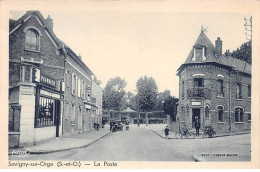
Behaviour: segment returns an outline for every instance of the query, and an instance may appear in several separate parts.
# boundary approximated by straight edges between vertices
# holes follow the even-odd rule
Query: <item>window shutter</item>
[[[74,74],[72,72],[71,78],[71,82],[72,84],[71,89],[73,95],[74,93],[73,92],[75,87],[74,78]]]
[[[81,79],[77,78],[77,94],[79,98],[80,96],[80,80]]]
[[[61,85],[61,91],[64,92],[65,90],[65,84],[63,80],[61,83],[62,87]]]

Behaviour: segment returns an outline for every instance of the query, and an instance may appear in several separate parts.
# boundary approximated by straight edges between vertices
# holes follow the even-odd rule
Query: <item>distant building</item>
[[[179,76],[179,92],[178,113],[176,122],[173,122],[172,126],[174,130],[179,130],[186,124],[189,129],[194,128],[194,122],[197,117],[200,122],[202,128],[206,125],[211,125],[217,133],[237,132],[251,129],[251,65],[241,60],[233,58],[228,50],[225,54],[222,54],[222,41],[219,37],[215,42],[215,47],[202,30],[200,34],[191,50],[185,62],[181,65],[177,71],[177,75]]]
[[[28,145],[32,145],[40,141],[52,138],[79,133],[92,129],[92,116],[96,114],[96,106],[102,113],[102,92],[95,88],[95,94],[97,95],[98,103],[92,99],[92,79],[94,76],[93,72],[85,65],[80,56],[78,56],[63,42],[53,33],[53,22],[49,15],[45,20],[39,11],[28,11],[19,20],[10,20],[9,27],[9,147],[14,147]]]
[[[100,85],[101,83],[101,82],[99,79],[98,81],[96,77],[93,78],[92,87],[92,103],[94,104],[93,108],[92,119],[92,124],[96,123],[101,125],[102,123],[102,102],[103,90]]]

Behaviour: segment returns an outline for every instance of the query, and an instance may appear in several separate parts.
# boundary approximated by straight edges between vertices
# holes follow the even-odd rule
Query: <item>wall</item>
[[[34,124],[35,104],[35,87],[33,86],[20,86],[20,91],[19,102],[21,106],[20,121],[20,146],[26,145],[29,144],[33,144],[34,140]]]

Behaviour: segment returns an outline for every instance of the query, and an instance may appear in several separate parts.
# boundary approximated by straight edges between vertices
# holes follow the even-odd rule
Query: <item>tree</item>
[[[251,41],[249,41],[244,43],[240,46],[241,47],[236,49],[238,50],[234,50],[232,53],[232,57],[245,61],[250,64],[252,63],[252,45]]]
[[[155,108],[157,101],[158,92],[158,88],[156,83],[154,79],[151,77],[144,76],[146,77],[141,77],[137,82],[136,86],[137,90],[137,96],[139,104],[139,106],[140,110],[146,112],[151,111]]]
[[[103,108],[109,110],[107,111],[114,109],[112,110],[117,110],[121,111],[122,107],[125,103],[124,102],[125,90],[124,90],[127,84],[125,80],[119,77],[114,77],[116,78],[111,78],[107,83],[104,89],[103,98]]]
[[[163,101],[164,103],[166,99],[171,96],[170,94],[170,90],[167,90],[167,88],[164,92],[160,92],[158,96],[156,110],[162,110],[163,108]]]
[[[172,120],[175,121],[176,121],[177,109],[177,103],[179,100],[179,99],[172,96],[168,96],[170,97],[166,98],[165,103],[164,101],[163,109],[166,114],[170,115]]]

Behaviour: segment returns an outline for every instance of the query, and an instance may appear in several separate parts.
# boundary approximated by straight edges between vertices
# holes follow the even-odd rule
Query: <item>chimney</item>
[[[49,17],[45,20],[48,27],[52,30],[53,30],[53,19],[50,18],[50,15],[47,16]]]
[[[215,42],[215,46],[217,53],[216,51],[217,55],[222,55],[222,40],[218,37],[216,41]]]
[[[230,49],[226,50],[225,55],[227,58],[232,57],[232,53],[228,50]]]
[[[82,59],[82,57],[80,53],[78,57],[81,59]]]

